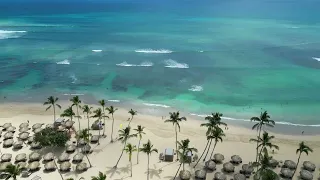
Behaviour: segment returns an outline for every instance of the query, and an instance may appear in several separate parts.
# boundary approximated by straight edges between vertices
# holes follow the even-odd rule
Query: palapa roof
[[[181,170],[179,176],[181,180],[189,180],[191,178],[191,174],[190,171],[186,170],[182,170],[182,172]]]
[[[10,161],[11,161],[12,155],[13,154],[6,153],[1,156],[1,161],[5,162]]]
[[[27,127],[23,127],[19,129],[19,132],[24,133],[22,132],[27,132],[31,129]]]
[[[293,174],[293,171],[288,168],[282,168],[280,172],[283,177],[288,178],[292,178]]]
[[[205,165],[206,169],[213,171],[216,170],[216,163],[213,161],[211,160],[209,160],[205,162]]]
[[[13,139],[6,139],[3,143],[4,148],[5,147],[9,147],[13,145],[14,141]]]
[[[21,153],[17,155],[16,154],[15,161],[17,162],[26,161],[27,158],[26,153]]]
[[[72,127],[75,122],[70,120],[69,120],[65,122],[65,127],[69,129],[70,128]]]
[[[5,129],[6,129],[11,126],[13,125],[10,123],[5,123],[5,125],[4,123],[2,127]]]
[[[44,129],[42,128],[36,128],[38,129],[34,129],[34,133],[38,133],[42,131]]]
[[[217,154],[214,154],[214,161],[217,163],[222,163],[224,159],[224,155],[223,155],[219,153],[215,153]]]
[[[23,141],[19,140],[15,142],[14,141],[13,148],[15,149],[19,149],[23,147]]]
[[[234,155],[232,156],[231,157],[231,162],[237,164],[242,163],[242,158],[238,155]]]
[[[17,127],[11,126],[5,129],[9,132],[14,132],[16,128]]]
[[[28,128],[29,124],[25,122],[26,123],[21,123],[19,126],[19,128]]]
[[[216,172],[214,175],[214,180],[226,180],[227,179],[226,175],[221,172]]]
[[[14,134],[11,132],[6,132],[3,137],[4,137],[4,140],[13,138]]]
[[[88,167],[87,163],[83,162],[76,165],[76,171],[82,172],[87,170],[88,168]]]
[[[64,162],[60,164],[60,170],[62,171],[66,171],[70,169],[71,165],[71,163],[69,162]]]
[[[316,167],[315,164],[309,161],[304,161],[303,163],[303,167],[304,169],[312,172],[315,171]]]
[[[37,170],[39,168],[40,164],[38,161],[33,161],[35,162],[31,162],[28,166],[28,170],[29,169],[32,171]]]
[[[76,146],[72,144],[73,145],[68,145],[66,149],[66,152],[74,152],[76,150]]]
[[[54,154],[52,152],[48,152],[50,153],[45,154],[43,158],[44,161],[50,161],[54,159]]]
[[[85,153],[86,154],[90,152],[91,150],[91,146],[88,144],[84,145],[81,149],[82,153]]]
[[[38,142],[32,142],[31,145],[30,145],[32,149],[40,149],[41,147],[40,143]]]
[[[33,125],[32,128],[33,130],[43,127],[41,126],[45,124],[42,123],[37,123]]]
[[[50,161],[50,162],[45,163],[44,167],[46,171],[47,170],[55,170],[56,168],[55,162],[54,161]]]
[[[234,180],[246,180],[246,176],[242,174],[238,173],[237,172],[234,176]]]
[[[34,140],[34,136],[32,135],[33,136],[29,136],[28,139],[28,143],[32,143]]]
[[[27,163],[25,162],[19,162],[18,161],[17,166],[18,164],[21,169],[26,169],[27,167]]]
[[[78,162],[83,160],[84,155],[82,153],[78,153],[73,157],[73,161],[74,161]]]
[[[29,136],[29,132],[24,132],[19,134],[19,139],[23,140],[27,140]]]
[[[234,172],[235,167],[234,166],[232,163],[228,162],[227,162],[223,164],[223,170],[226,172]]]
[[[97,135],[93,135],[91,138],[91,142],[97,142],[99,140],[99,136]]]
[[[296,167],[296,163],[294,161],[290,160],[285,160],[284,165],[284,167],[288,168],[292,170],[294,170]]]
[[[4,171],[5,170],[7,166],[12,165],[12,163],[10,162],[2,162],[4,163],[0,163],[0,171]]]
[[[69,159],[69,154],[65,153],[62,153],[58,158],[59,162],[68,161]]]
[[[300,178],[303,180],[313,180],[313,174],[310,172],[306,170],[301,170],[300,173]]]
[[[46,128],[54,128],[54,125],[52,124],[48,124],[47,123]]]
[[[242,172],[245,174],[251,174],[253,171],[254,170],[252,166],[248,164],[243,164],[242,167]]]
[[[205,170],[203,169],[199,169],[201,170],[197,170],[196,169],[195,174],[196,179],[200,179],[205,180],[206,178],[206,174],[207,174]]]
[[[40,154],[36,152],[32,152],[29,156],[29,160],[32,161],[39,161],[41,159],[41,155]]]

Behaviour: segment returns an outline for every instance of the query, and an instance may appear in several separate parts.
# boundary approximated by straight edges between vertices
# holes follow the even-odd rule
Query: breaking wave
[[[0,39],[7,39],[14,38],[18,38],[26,34],[28,32],[26,31],[12,31],[4,30],[0,30]]]
[[[137,65],[135,64],[130,64],[125,61],[123,62],[115,65],[119,66],[130,67],[134,66],[143,67],[148,67],[153,66],[153,63],[151,62],[142,62],[142,63]]]
[[[320,62],[320,58],[316,57],[312,57],[312,59],[313,59]]]
[[[196,85],[192,85],[191,88],[187,89],[190,91],[199,92],[199,91],[203,91],[203,87],[201,86]]]
[[[135,52],[140,53],[155,54],[161,54],[172,53],[173,51],[165,49],[154,50],[152,49],[138,49],[136,50],[135,51]]]
[[[67,59],[64,60],[56,63],[57,64],[69,65],[70,63],[71,62]]]
[[[189,65],[185,63],[178,63],[178,62],[171,59],[166,60],[164,61],[165,65],[165,67],[170,68],[189,68]]]
[[[92,50],[92,52],[102,52],[102,50]]]
[[[161,104],[157,104],[147,103],[143,103],[144,105],[149,106],[157,107],[170,108],[170,106],[165,105]]]

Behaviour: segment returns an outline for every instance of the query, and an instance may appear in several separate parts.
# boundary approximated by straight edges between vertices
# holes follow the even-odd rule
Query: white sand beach
[[[107,174],[107,179],[116,180],[127,179],[138,180],[147,179],[147,157],[144,153],[140,153],[140,161],[138,165],[136,162],[136,151],[133,155],[133,177],[130,177],[130,164],[128,160],[128,156],[125,152],[116,170],[113,167],[119,158],[123,145],[119,142],[110,143],[111,124],[112,120],[108,119],[106,123],[106,138],[101,138],[101,145],[92,144],[93,151],[89,156],[93,167],[84,172],[79,174],[74,171],[76,165],[72,164],[71,171],[63,174],[64,179],[71,178],[78,179],[82,177],[85,179],[91,179],[91,176],[96,176],[100,171]],[[166,162],[159,162],[159,153],[164,152],[165,148],[175,148],[175,136],[174,127],[169,123],[164,123],[161,117],[140,114],[139,111],[131,123],[131,127],[134,128],[138,125],[144,125],[146,134],[143,136],[142,143],[146,143],[149,138],[155,147],[160,151],[151,155],[150,164],[150,179],[156,180],[159,179],[172,179],[178,169],[179,163],[175,161],[170,163]],[[236,127],[229,125],[226,131],[226,137],[222,143],[218,142],[215,152],[223,154],[225,158],[224,162],[229,162],[231,155],[239,155],[244,162],[236,167],[235,173],[239,172],[241,165],[255,160],[255,150],[256,144],[249,142],[249,139],[256,137],[257,132],[246,128]],[[319,177],[320,157],[320,135],[308,136],[303,135],[297,136],[276,134],[270,133],[276,137],[275,143],[280,147],[280,150],[270,154],[277,160],[292,160],[296,162],[298,157],[296,150],[300,142],[303,141],[315,151],[308,155],[302,154],[300,162],[300,167],[306,159],[316,164],[317,168],[313,175],[315,179]],[[53,122],[53,114],[52,110],[45,111],[45,107],[40,103],[8,103],[0,105],[0,124],[9,123],[18,128],[21,123],[30,121],[30,127],[36,123],[43,123],[48,124]],[[187,121],[181,123],[181,132],[178,133],[178,140],[189,138],[191,146],[197,148],[199,156],[205,147],[206,141],[206,128],[200,127],[201,121],[195,120],[183,114],[182,115],[187,117]],[[119,109],[115,114],[114,137],[117,136],[120,125],[127,126],[129,117],[128,110],[124,109]],[[49,173],[43,172],[44,166],[41,162],[41,169],[31,175],[28,179],[30,179],[37,175],[46,180],[54,180],[61,179],[59,173],[56,171]],[[30,146],[24,146],[21,150],[13,151],[12,148],[3,148],[1,144],[1,152],[13,154],[11,162],[14,163],[14,157],[20,153],[31,154]],[[185,166],[193,175],[195,170],[200,169],[204,164],[201,160],[199,164],[194,170],[193,164]],[[217,170],[207,175],[207,179],[213,179],[214,173],[222,170],[222,164],[217,166]],[[71,103],[63,102],[59,102],[63,109],[57,111],[57,115],[61,114],[62,110],[66,108]],[[87,121],[84,117],[81,121],[81,128],[87,128]],[[138,138],[133,138],[128,141],[136,146],[138,143]],[[75,123],[73,127],[78,128],[78,121],[74,119]],[[17,130],[14,137],[14,142],[19,133]],[[98,131],[90,131],[97,136]],[[299,175],[300,168],[298,168],[296,175]],[[57,152],[56,156],[60,156],[61,152]],[[279,172],[281,168],[278,168],[274,171]],[[95,119],[91,118],[91,124]],[[229,180],[233,175],[229,175]],[[75,153],[70,156],[72,158]],[[97,107],[97,105],[92,106]]]

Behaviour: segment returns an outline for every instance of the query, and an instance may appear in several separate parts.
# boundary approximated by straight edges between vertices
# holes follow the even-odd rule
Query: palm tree
[[[145,127],[143,127],[140,125],[139,126],[138,124],[137,129],[133,129],[138,133],[136,133],[138,137],[139,136],[138,148],[137,157],[137,165],[139,162],[139,153],[140,151],[139,150],[142,137],[143,136],[141,135],[146,133],[144,132],[143,131]]]
[[[263,126],[274,127],[275,123],[275,121],[271,120],[270,121],[270,117],[267,112],[268,111],[263,111],[265,112],[261,112],[260,117],[253,117],[249,120],[254,121],[258,122],[254,125],[253,124],[252,130],[257,129],[258,133],[258,137],[261,137],[261,130]],[[257,142],[256,155],[256,163],[258,159],[258,153],[259,151],[258,144]]]
[[[68,107],[68,108],[64,110],[62,114],[59,116],[63,117],[67,117],[70,118],[71,122],[72,120],[75,115],[75,114],[71,106]]]
[[[258,144],[258,148],[260,148],[260,153],[259,151],[258,156],[261,156],[262,150],[267,147],[271,148],[270,149],[274,148],[278,150],[280,148],[276,145],[274,143],[273,145],[271,141],[276,137],[274,136],[269,136],[268,132],[265,131],[262,136],[262,139],[261,137],[257,137],[257,139],[250,139],[250,141],[255,142],[259,143]]]
[[[131,130],[130,126],[128,127],[127,127],[124,129],[119,130],[119,138],[118,138],[123,144],[124,142],[124,146],[123,148],[120,156],[115,166],[113,167],[116,168],[117,168],[117,166],[122,156],[126,146],[127,142],[127,140],[133,137],[136,137],[136,134],[130,134],[130,130]]]
[[[219,141],[221,142],[224,140],[222,139],[225,135],[222,129],[218,127],[214,129],[213,128],[212,135],[212,136],[215,142],[212,152],[210,156],[210,159],[212,159],[213,153],[217,144]]]
[[[81,129],[80,124],[80,118],[81,118],[79,114],[79,108],[81,108],[80,103],[81,105],[81,101],[78,96],[74,96],[74,97],[69,100],[73,103],[72,104],[71,107],[76,106],[76,110],[78,121],[79,128],[78,131]]]
[[[128,126],[130,126],[130,125],[132,121],[134,116],[137,115],[137,111],[135,111],[132,109],[131,108],[129,112],[128,112],[131,116]]]
[[[107,107],[106,110],[108,110],[109,114],[111,114],[112,118],[112,125],[111,138],[111,142],[113,142],[113,134],[114,120],[114,113],[119,109],[112,107],[114,106],[109,106],[111,107]]]
[[[299,147],[296,151],[296,154],[299,154],[296,168],[295,169],[293,175],[293,177],[295,173],[299,164],[300,158],[302,153],[305,153],[307,155],[310,153],[308,152],[313,152],[313,150],[302,141],[303,142],[299,143]]]
[[[89,116],[92,112],[91,111],[92,107],[87,106],[89,105],[85,105],[82,107],[83,113],[86,113],[87,119],[88,122],[87,123],[88,128],[87,126],[88,130],[89,132],[90,130],[90,122],[89,117],[91,116]]]
[[[91,180],[106,180],[106,174],[105,174],[101,172],[100,171],[98,176],[93,176],[92,175]]]
[[[84,130],[80,130],[77,134],[77,139],[83,139],[88,145],[89,143],[89,138],[90,138],[92,134],[89,133],[89,129],[82,129]],[[84,153],[89,163],[90,167],[92,167],[92,165],[87,155],[87,153]]]
[[[45,101],[43,105],[49,105],[46,109],[46,111],[52,107],[53,107],[54,123],[56,119],[56,114],[55,109],[56,105],[60,110],[61,108],[61,107],[58,103],[57,105],[57,101],[60,99],[56,97],[51,96],[48,98],[47,99],[46,103]]]
[[[183,121],[182,120],[186,121],[187,120],[186,117],[180,117],[180,115],[179,111],[177,112],[169,112],[170,118],[170,119],[164,121],[167,122],[172,123],[175,128],[175,136],[176,134],[175,138],[176,136],[175,142],[176,148],[177,160],[179,159],[178,154],[178,146],[177,148],[178,144],[177,135],[177,131],[178,129],[180,133],[180,126],[179,122]]]
[[[147,176],[147,180],[149,180],[149,160],[150,156],[152,153],[153,152],[159,153],[158,152],[158,150],[152,147],[154,146],[152,145],[150,140],[147,140],[149,141],[145,144],[143,144],[143,147],[139,149],[140,151],[146,153],[148,157],[148,161]]]
[[[260,167],[257,171],[254,176],[254,180],[276,180],[279,178],[278,175],[271,170],[272,166],[270,162],[271,158],[272,159],[271,155],[270,157],[266,148],[263,148],[263,155],[262,153],[259,157],[259,162],[256,162],[252,164],[255,166]]]
[[[102,112],[101,108],[96,109],[93,113],[94,113],[94,115],[90,117],[97,118],[98,118],[99,124],[99,131],[98,146],[100,143],[100,137],[101,127],[100,129],[101,119],[107,117],[109,116],[107,116]]]
[[[131,176],[129,177],[132,177],[132,154],[134,151],[138,151],[137,150],[136,146],[129,143],[127,144],[125,150],[127,154],[128,152],[129,158],[129,159],[131,170]]]
[[[212,131],[206,133],[207,142],[205,148],[202,153],[200,157],[194,166],[194,168],[195,168],[203,156],[208,147],[209,143],[209,141],[210,143],[213,138],[212,133]]]
[[[15,166],[16,165],[8,165],[5,170],[6,174],[6,179],[8,179],[12,178],[13,180],[17,180],[17,176],[19,176],[21,174],[22,170],[19,165]]]
[[[101,106],[102,106],[103,114],[105,114],[105,106],[106,104],[104,99],[103,99],[99,101],[98,101]],[[103,131],[103,135],[101,136],[105,136],[105,132],[106,126],[105,117],[103,117],[104,122],[104,126],[105,126]]]
[[[178,142],[178,146],[179,150],[178,152],[180,157],[180,162],[181,162],[177,171],[174,178],[172,179],[175,179],[181,167],[182,164],[183,170],[184,172],[185,168],[185,162],[188,162],[188,153],[196,152],[198,151],[197,149],[193,147],[189,147],[190,140],[188,139],[184,139],[186,140],[181,140],[181,142]]]
[[[221,121],[221,117],[224,115],[221,113],[217,112],[215,113],[211,113],[213,114],[206,117],[205,116],[205,120],[209,122],[203,123],[199,126],[203,127],[207,127],[207,131],[206,133],[207,135],[213,131],[214,129],[218,128],[222,129],[218,126],[222,125],[227,126],[227,124],[226,123]],[[209,145],[205,156],[203,160],[204,161],[205,161],[211,147],[212,142],[213,138],[211,138],[209,142]]]

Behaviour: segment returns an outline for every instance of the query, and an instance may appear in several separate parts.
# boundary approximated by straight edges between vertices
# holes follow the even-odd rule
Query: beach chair
[[[168,148],[166,148],[164,154],[164,161],[171,162],[173,162],[174,156],[174,149]]]

